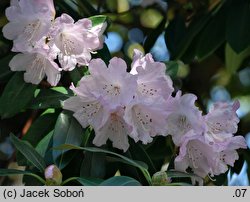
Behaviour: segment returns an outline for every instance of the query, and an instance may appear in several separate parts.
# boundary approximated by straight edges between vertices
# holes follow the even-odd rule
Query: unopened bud
[[[62,174],[58,167],[54,165],[52,165],[48,166],[45,170],[45,173],[46,185],[51,186],[56,186],[61,185],[62,181]]]
[[[161,171],[156,173],[155,173],[152,178],[152,185],[155,186],[163,186],[168,184],[171,183],[171,179],[167,176],[166,172]]]

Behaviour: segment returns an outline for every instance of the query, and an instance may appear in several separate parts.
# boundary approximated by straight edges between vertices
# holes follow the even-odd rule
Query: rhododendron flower
[[[238,154],[235,149],[243,148],[247,148],[245,139],[241,136],[236,136],[226,140],[223,144],[215,145],[217,144],[211,145],[206,142],[203,135],[194,133],[194,131],[189,131],[183,138],[179,153],[175,160],[175,169],[177,170],[186,172],[187,168],[191,168],[194,173],[203,178],[209,175],[211,176],[218,175],[227,171],[228,169],[228,165],[233,166],[235,161],[239,158]]]
[[[172,81],[168,75],[166,75],[166,67],[164,63],[154,61],[151,54],[146,54],[144,57],[143,54],[138,50],[134,50],[134,55],[130,73],[138,76],[137,83],[138,83],[137,92],[138,96],[143,96],[144,98],[155,99],[163,99],[167,100],[174,90],[172,85]]]
[[[133,129],[130,135],[136,142],[140,140],[141,141],[145,144],[150,143],[156,135],[166,135],[166,121],[167,111],[163,109],[167,108],[166,107],[166,103],[162,101],[158,100],[158,101],[151,102],[144,100],[135,100],[128,105],[126,106],[124,119],[132,128]]]
[[[125,152],[129,148],[128,137],[131,133],[131,129],[128,124],[124,121],[123,117],[124,113],[124,109],[122,108],[118,108],[117,110],[111,113],[107,122],[102,127],[97,130],[95,130],[95,137],[93,141],[94,145],[100,146],[107,143],[106,142],[109,138],[112,142],[114,148],[115,147],[119,149],[121,149]]]
[[[124,106],[131,102],[134,96],[137,84],[136,79],[137,77],[126,72],[127,66],[125,61],[119,58],[115,57],[111,59],[107,68],[106,64],[100,59],[94,59],[90,61],[89,67],[89,71],[92,77],[86,81],[84,79],[81,81],[81,85],[85,86],[93,95],[101,101],[103,105],[105,105],[108,110],[113,110],[120,106]]]
[[[215,103],[207,115],[203,116],[207,127],[206,128],[206,134],[205,132],[206,139],[211,145],[215,142],[223,142],[228,138],[232,137],[233,134],[237,132],[238,127],[237,124],[239,123],[239,119],[236,113],[236,112],[240,105],[239,101],[235,101],[232,105],[227,103]]]
[[[42,79],[46,76],[48,81],[52,86],[56,86],[59,81],[61,76],[60,73],[61,69],[58,66],[54,61],[53,55],[56,56],[51,52],[52,51],[45,48],[40,48],[30,53],[28,52],[24,53],[20,53],[13,57],[9,64],[10,67],[12,71],[25,71],[24,76],[24,80],[29,83],[38,84],[40,83]]]
[[[181,92],[179,91],[174,98],[171,98],[168,102],[168,106],[167,106],[169,113],[170,114],[166,117],[167,121],[167,131],[172,137],[174,142],[178,147],[181,144],[183,136],[187,133],[192,130],[196,133],[200,134],[204,131],[205,127],[204,122],[203,124],[202,114],[199,110],[195,105],[195,101],[197,98],[195,95],[191,94],[186,94],[181,96]]]
[[[175,168],[176,170],[185,172],[188,167],[192,169],[193,172],[199,176],[204,178],[208,175],[213,175],[212,169],[214,158],[215,160],[216,154],[216,153],[211,146],[205,143],[202,139],[200,135],[196,134],[192,131],[189,131],[185,136],[181,145],[179,153],[175,160]]]
[[[73,18],[66,14],[62,14],[61,16],[55,19],[55,22],[49,34],[50,36],[50,44],[55,44],[59,50],[58,58],[61,65],[64,70],[70,71],[75,68],[76,64],[83,65],[87,65],[91,59],[91,55],[90,53],[96,50],[101,48],[103,44],[102,35],[103,32],[106,27],[105,23],[93,28],[91,20],[87,19],[82,19],[76,22],[74,22]]]
[[[110,113],[101,105],[100,101],[89,92],[85,87],[80,84],[80,86],[76,87],[72,86],[70,87],[72,91],[77,95],[75,96],[70,98],[65,101],[64,102],[64,109],[66,109],[74,112],[74,116],[85,129],[90,124],[93,128],[98,129],[104,125],[107,121],[109,117]],[[86,76],[82,78],[86,81],[91,76]]]
[[[4,37],[8,39],[13,40],[14,43],[12,51],[19,52],[31,51],[36,45],[37,41],[41,40],[48,32],[51,26],[52,21],[55,15],[55,10],[53,0],[12,0],[10,7],[6,9],[6,16],[9,21],[9,23],[4,26],[2,32],[3,30]]]

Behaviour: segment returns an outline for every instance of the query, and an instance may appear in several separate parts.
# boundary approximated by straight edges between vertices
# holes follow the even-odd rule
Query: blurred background
[[[130,64],[134,48],[138,49],[145,53],[151,52],[155,60],[165,62],[168,66],[167,73],[171,75],[174,82],[175,90],[182,89],[182,91],[196,94],[198,98],[198,104],[205,114],[214,102],[221,101],[231,102],[236,99],[240,100],[241,107],[237,112],[241,120],[237,134],[245,136],[250,148],[250,0],[133,0],[54,0],[58,15],[65,12],[71,15],[75,20],[100,14],[109,16],[110,25],[106,33],[104,50],[99,52],[108,62],[110,55],[124,58]],[[11,118],[0,120],[0,168],[15,167],[15,163],[10,164],[14,159],[14,149],[11,145],[8,136],[10,132],[23,134],[27,131],[32,120],[33,111],[29,109]],[[240,158],[233,169],[224,175],[218,176],[214,184],[220,185],[224,184],[235,185],[249,185],[250,167],[250,150],[240,151]],[[0,32],[0,95],[13,74],[9,69],[8,64],[13,55],[10,51],[12,45],[10,41],[5,40]],[[0,0],[0,25],[1,29],[7,22],[4,13],[9,4],[9,0]],[[157,159],[168,155],[167,150],[155,152],[155,156],[150,157]],[[1,178],[0,184],[5,179]]]

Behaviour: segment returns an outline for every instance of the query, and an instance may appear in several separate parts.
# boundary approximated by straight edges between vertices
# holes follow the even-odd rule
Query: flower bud
[[[163,186],[168,184],[172,181],[171,180],[167,175],[166,172],[160,171],[156,173],[155,173],[152,178],[152,185],[155,186]]]
[[[58,167],[55,165],[51,165],[49,166],[45,169],[45,173],[46,185],[49,186],[56,186],[61,184],[62,182],[62,174]]]

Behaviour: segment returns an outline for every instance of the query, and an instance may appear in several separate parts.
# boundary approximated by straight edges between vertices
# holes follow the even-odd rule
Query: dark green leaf
[[[192,21],[188,27],[189,28],[185,28],[185,24],[184,20],[180,17],[178,17],[170,23],[166,30],[165,34],[165,38],[168,49],[169,47],[171,59],[181,59],[182,57],[185,53],[192,42],[197,35],[207,23],[209,20],[212,14],[211,13],[207,13],[200,16],[198,16],[194,19]]]
[[[12,133],[10,136],[10,139],[13,144],[16,148],[16,149],[22,153],[28,161],[32,163],[39,171],[43,173],[46,167],[45,161],[44,160],[38,152],[27,142],[23,141],[19,139],[15,136]]]
[[[201,32],[199,35],[199,38],[197,43],[196,54],[199,60],[203,60],[204,59],[214,52],[218,47],[220,47],[223,42],[225,42],[225,28],[226,30],[225,22],[227,18],[227,10],[225,6],[219,10],[212,18],[207,25]]]
[[[46,153],[48,149],[50,142],[53,136],[54,131],[50,131],[52,132],[48,133],[48,135],[47,135],[38,143],[36,147],[36,151],[43,157],[45,158]]]
[[[136,180],[130,177],[124,176],[117,176],[110,178],[101,183],[99,186],[141,186],[140,182],[139,182]]]
[[[41,89],[36,97],[32,102],[31,104],[31,108],[36,109],[57,108],[61,108],[62,106],[62,102],[74,94],[72,92],[68,90],[63,87],[53,87],[55,88],[47,89]]]
[[[11,117],[21,111],[25,109],[31,100],[34,96],[35,88],[36,90],[36,85],[29,84],[24,82],[23,77],[23,73],[19,72],[16,72],[6,86],[2,95],[0,99],[0,116],[3,118],[7,118]]]
[[[103,181],[102,179],[94,178],[84,178],[80,177],[82,178],[77,178],[77,181],[81,184],[85,186],[97,186],[103,182]]]
[[[9,54],[9,55],[4,57],[0,59],[0,83],[8,81],[8,80],[11,76],[14,73],[10,70],[9,65],[9,63],[12,58],[15,55],[13,54]]]
[[[54,128],[58,115],[59,114],[53,113],[50,113],[42,115],[37,119],[36,119],[34,123],[31,126],[25,135],[22,139],[23,140],[28,141],[31,145],[36,146],[44,136],[48,134]]]
[[[83,177],[104,178],[106,169],[105,163],[106,165],[106,159],[105,161],[106,154],[104,153],[98,153],[86,152],[84,156],[84,159],[81,166],[80,176]]]
[[[84,0],[77,0],[77,3],[76,3],[85,15],[90,16],[98,15],[98,12],[97,11],[88,1]]]
[[[229,8],[229,13],[227,21],[227,25],[226,36],[227,40],[233,49],[238,53],[242,51],[247,48],[250,44],[250,28],[249,30],[250,24],[250,1],[248,0],[238,0],[236,1],[232,1],[232,2]]]
[[[178,62],[174,61],[170,61],[166,62],[166,68],[167,66],[166,70],[166,74],[170,76],[171,78],[175,78],[176,77],[178,72],[179,66]]]
[[[54,131],[53,140],[53,147],[60,146],[58,145],[65,144],[73,144],[77,146],[78,146],[82,143],[83,135],[83,130],[81,126],[69,112],[63,111],[59,116],[56,123]],[[59,169],[61,169],[66,166],[73,157],[71,154],[71,158],[69,158],[70,156],[65,157],[65,151],[58,151],[54,150],[53,153],[53,158]]]
[[[110,151],[99,148],[91,147],[81,147],[73,145],[68,144],[64,144],[54,148],[56,150],[71,150],[69,149],[82,150],[92,152],[103,153],[110,154],[118,157],[125,161],[128,164],[133,166],[139,168],[144,175],[147,180],[150,185],[151,183],[151,178],[149,173],[148,172],[147,168],[144,163],[140,163],[137,161],[135,161],[124,156]]]
[[[20,170],[12,169],[0,169],[0,176],[6,176],[15,175],[26,174],[30,174],[33,172]]]

